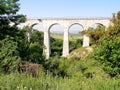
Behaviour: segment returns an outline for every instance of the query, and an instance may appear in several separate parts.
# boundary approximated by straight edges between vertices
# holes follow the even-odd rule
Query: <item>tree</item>
[[[109,28],[107,28],[107,30],[101,39],[100,44],[96,46],[93,53],[91,54],[93,59],[97,60],[101,63],[101,67],[102,66],[104,71],[105,71],[113,77],[119,75],[120,75],[120,10],[117,14],[117,16],[114,15],[111,21],[112,21],[113,25],[109,26]]]
[[[13,38],[5,38],[5,39],[0,41],[0,69],[1,71],[6,73],[17,70],[17,66],[18,66],[20,60],[21,60],[19,56],[19,52],[17,51],[18,47],[17,42],[15,42]]]
[[[118,11],[117,14],[117,19],[120,20],[120,11]]]
[[[19,9],[19,5],[18,1],[20,0],[0,0],[0,39],[4,39],[7,35],[8,37],[8,35],[13,37],[16,33],[18,29],[17,28],[16,26],[21,23],[25,21],[25,16],[21,14],[22,15],[17,14],[17,12],[18,12],[20,8]]]
[[[99,44],[101,39],[104,37],[105,31],[105,27],[101,25],[98,25],[95,29],[90,27],[91,28],[87,28],[89,29],[82,32],[83,33],[89,36],[90,38],[91,44]]]
[[[109,76],[113,76],[112,77],[120,74],[120,37],[116,37],[116,38],[111,39],[113,38],[107,40],[107,39],[102,41],[100,45],[96,46],[96,48],[95,48],[93,53],[92,54],[92,58],[99,61],[100,62],[102,67],[103,67],[103,70],[107,72],[109,74],[111,75]]]
[[[43,55],[43,33],[39,31],[32,28],[33,27],[26,26],[24,27],[22,27],[24,28],[20,30],[21,37],[22,36],[24,37],[21,38],[21,42],[19,39],[20,43],[19,41],[19,49],[20,55],[23,60],[31,61],[35,63],[42,63],[44,59],[42,58],[44,58]],[[28,35],[29,32],[29,37]]]
[[[17,27],[17,25],[25,21],[25,16],[21,14],[17,14],[17,12],[18,12],[20,8],[19,9],[19,5],[18,1],[20,0],[0,0],[0,69],[5,72],[15,71],[16,67],[17,69],[18,64],[21,59],[19,53],[18,41],[19,42],[21,42],[22,34],[21,36],[20,31]]]

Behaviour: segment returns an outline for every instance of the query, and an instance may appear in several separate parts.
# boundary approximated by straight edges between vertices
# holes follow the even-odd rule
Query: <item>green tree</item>
[[[94,59],[99,61],[103,67],[103,70],[110,74],[112,76],[120,75],[120,36],[119,38],[120,34],[120,11],[117,14],[117,16],[114,16],[111,21],[112,21],[113,25],[109,26],[109,27],[103,36],[101,42],[100,40],[100,44],[96,46],[92,55],[92,59],[93,57]]]
[[[43,43],[43,33],[37,30],[32,29],[32,31],[30,36],[30,40],[29,51],[30,49],[29,56],[29,60],[36,63],[43,63],[44,62],[43,51],[43,46],[44,48]]]
[[[100,40],[104,37],[105,31],[105,27],[101,25],[98,25],[95,29],[90,27],[91,28],[87,28],[89,29],[84,31],[81,33],[87,34],[90,38],[91,44],[99,44]]]
[[[20,23],[24,22],[26,18],[25,17],[25,16],[21,14],[17,14],[17,12],[18,12],[20,8],[19,9],[19,5],[18,1],[20,0],[0,0],[0,69],[5,72],[15,71],[17,67],[20,60],[19,49],[18,43],[23,41],[21,39],[23,35],[20,34],[22,33],[20,33],[18,28],[17,27]]]
[[[110,74],[112,76],[117,76],[115,75],[120,74],[120,37],[117,37],[113,39],[103,40],[100,45],[96,46],[96,47],[92,55],[92,56],[94,59],[99,61],[103,67],[103,70]]]
[[[120,11],[118,11],[117,14],[117,16],[114,16],[111,20],[113,25],[109,26],[109,27],[105,33],[105,37],[108,38],[114,38],[120,36]]]
[[[6,38],[0,41],[0,69],[1,71],[6,73],[17,70],[17,65],[18,67],[19,62],[21,59],[20,60],[18,49],[17,51],[18,47],[17,42],[15,42],[13,38],[7,37],[9,38]]]
[[[44,59],[43,54],[43,33],[39,31],[32,28],[33,27],[25,26],[25,28],[24,26],[22,30],[20,30],[21,37],[22,35],[21,41],[19,40],[20,41],[19,44],[19,48],[20,56],[21,56],[23,60],[28,61],[34,62],[37,63],[42,63]],[[29,37],[28,35],[29,32]]]
[[[4,39],[5,37],[9,35],[10,36],[14,37],[16,34],[17,31],[18,33],[17,29],[18,30],[16,26],[21,23],[25,21],[25,16],[21,14],[22,15],[16,13],[18,12],[20,8],[19,9],[19,5],[18,1],[20,0],[0,0],[0,39]]]
[[[118,11],[117,14],[117,19],[120,20],[120,11]]]

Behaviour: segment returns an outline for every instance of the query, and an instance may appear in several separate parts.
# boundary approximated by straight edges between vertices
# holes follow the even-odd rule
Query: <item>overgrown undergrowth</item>
[[[68,59],[55,57],[55,58],[52,59],[46,62],[47,68],[47,72],[43,71],[45,70],[40,70],[38,76],[36,77],[32,77],[32,76],[25,73],[13,73],[6,75],[2,74],[1,76],[0,74],[0,90],[119,90],[120,86],[120,80],[117,78],[111,78],[102,70],[100,66],[96,61],[92,60],[80,60],[77,58]],[[53,68],[52,65],[56,64],[56,62],[58,63],[57,66],[58,64],[57,68]],[[65,74],[63,78],[62,75],[60,75],[61,70],[62,72],[63,70]],[[53,76],[53,71],[51,73],[50,70],[55,70],[54,71],[54,75]],[[50,66],[48,65],[49,63],[50,65]],[[55,72],[56,71],[58,72]]]

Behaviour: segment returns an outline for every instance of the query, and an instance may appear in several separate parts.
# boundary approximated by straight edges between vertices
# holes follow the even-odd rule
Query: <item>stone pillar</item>
[[[48,59],[49,59],[51,51],[50,50],[50,35],[49,30],[45,30],[44,33],[44,54],[47,60]]]
[[[89,37],[87,35],[83,35],[83,47],[85,47],[89,46]]]
[[[105,27],[105,32],[106,32],[109,26],[107,27]]]
[[[61,56],[66,57],[69,55],[69,33],[68,28],[65,28],[64,30],[64,34],[63,47],[63,55]]]

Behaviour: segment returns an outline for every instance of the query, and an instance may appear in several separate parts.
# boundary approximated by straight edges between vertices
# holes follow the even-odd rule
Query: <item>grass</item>
[[[79,77],[67,78],[68,77],[64,78],[58,77],[56,76],[54,77],[50,75],[40,74],[38,78],[34,78],[30,76],[26,77],[26,75],[24,74],[12,74],[8,75],[5,75],[0,77],[0,90],[119,90],[120,88],[120,81],[119,79],[111,78],[113,79],[109,78],[101,78],[103,77],[96,78],[98,77],[94,78],[83,78]]]
[[[70,71],[73,75],[70,77],[63,77],[65,78],[58,76],[59,75],[54,76],[50,73],[46,73],[42,70],[40,70],[38,77],[34,78],[31,76],[24,73],[13,73],[6,75],[0,75],[0,90],[120,90],[120,79],[118,78],[113,78],[107,77],[105,73],[101,68],[98,63],[95,62],[97,61],[89,60],[77,60],[69,59],[67,60],[65,59],[62,61],[66,62],[63,64],[69,64],[67,68],[69,68],[68,71]],[[81,68],[80,65],[82,65],[87,68],[86,69],[84,72],[81,72],[79,68]],[[93,73],[91,74],[94,76],[90,77],[85,76],[89,73]],[[60,59],[59,57],[58,59]]]
[[[83,38],[77,34],[70,34],[69,36],[69,40],[72,41],[74,41],[78,39],[79,39]],[[51,36],[52,37],[56,39],[64,40],[63,39],[63,34],[56,34],[52,33]]]

